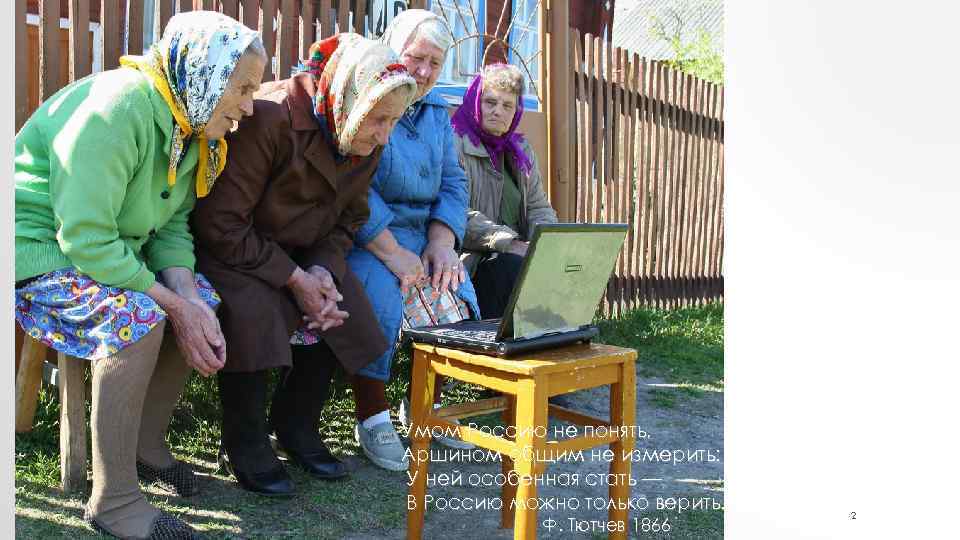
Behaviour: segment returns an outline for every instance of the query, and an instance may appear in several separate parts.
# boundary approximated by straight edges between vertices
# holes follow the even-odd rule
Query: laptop
[[[598,334],[598,328],[591,323],[606,288],[628,229],[627,224],[595,224],[563,223],[559,224],[541,224],[536,227],[519,275],[502,318],[497,319],[469,320],[433,326],[403,329],[403,337],[418,342],[504,357],[579,342],[588,342]]]

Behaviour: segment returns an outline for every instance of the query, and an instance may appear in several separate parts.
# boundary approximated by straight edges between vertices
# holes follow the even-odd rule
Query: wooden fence
[[[608,288],[604,311],[612,315],[640,305],[674,307],[723,299],[723,87],[681,73],[660,62],[651,62],[605,43],[601,38],[572,31],[571,43],[573,61],[571,126],[575,126],[571,151],[575,161],[576,222],[629,223],[629,233]]]
[[[608,288],[603,310],[610,315],[641,305],[669,308],[723,299],[723,88],[609,46],[600,38],[569,29],[568,36],[548,29],[552,44],[540,74],[548,74],[547,124],[560,127],[545,133],[555,151],[540,156],[552,202],[564,221],[629,223],[631,229]],[[69,7],[67,37],[61,34],[61,0],[29,0],[39,16],[37,60],[28,58],[26,15],[28,0],[14,0],[16,21],[15,112],[17,130],[38,104],[68,83],[88,75],[92,71],[90,20],[97,19],[102,30],[98,45],[103,70],[117,67],[120,55],[142,53],[144,0],[63,0]],[[218,10],[259,31],[273,64],[264,75],[264,80],[285,78],[313,41],[342,30],[363,31],[368,19],[365,0],[156,0],[155,26],[161,30],[174,12],[201,9]],[[565,28],[566,0],[550,0],[550,16],[541,11],[541,20],[551,19],[552,29]],[[28,92],[28,77],[39,78],[38,91]],[[424,0],[410,0],[410,7],[424,7]],[[122,32],[123,19],[130,20],[127,33]],[[569,55],[559,54],[567,44]]]
[[[92,73],[92,54],[79,54],[75,51],[91,51],[89,26],[92,14],[103,30],[99,53],[105,70],[117,67],[122,54],[142,54],[143,40],[144,0],[62,0],[69,9],[61,11],[61,0],[15,0],[17,54],[16,58],[15,117],[17,130],[42,101],[67,84]],[[175,13],[199,9],[220,11],[259,31],[268,55],[275,59],[264,75],[264,81],[286,78],[313,41],[341,31],[362,32],[368,18],[366,0],[156,0],[155,20],[161,33],[167,22]],[[38,73],[30,73],[30,62],[25,54],[27,38],[26,16],[29,8],[39,14],[39,64]],[[28,77],[39,77],[39,91],[32,95],[28,90]],[[67,30],[61,30],[61,15],[66,15],[69,22]],[[68,69],[61,75],[61,55],[67,60]],[[425,0],[411,0],[410,7],[422,7]],[[130,21],[127,33],[123,32],[124,20]],[[68,39],[61,39],[61,33],[68,35]]]

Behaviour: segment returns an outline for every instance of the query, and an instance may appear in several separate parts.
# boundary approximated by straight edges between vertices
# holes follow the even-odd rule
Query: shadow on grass
[[[599,342],[637,349],[638,354],[637,363],[640,375],[649,378],[661,378],[665,383],[685,388],[699,388],[703,390],[723,391],[723,304],[717,303],[671,311],[663,310],[637,310],[627,313],[621,318],[597,321],[600,328]]]

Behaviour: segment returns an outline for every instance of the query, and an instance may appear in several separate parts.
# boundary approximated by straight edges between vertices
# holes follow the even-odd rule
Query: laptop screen
[[[538,226],[506,312],[512,324],[512,337],[516,339],[537,337],[544,334],[572,330],[591,323],[612,272],[627,231],[627,226],[618,224],[553,224]]]

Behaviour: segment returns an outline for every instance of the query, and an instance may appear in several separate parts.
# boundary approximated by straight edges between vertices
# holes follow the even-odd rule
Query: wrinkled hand
[[[224,366],[226,355],[225,341],[217,317],[211,308],[201,298],[191,298],[177,303],[172,309],[168,309],[168,319],[171,323],[178,346],[188,364],[205,377],[215,373]]]
[[[383,262],[387,267],[398,279],[403,290],[425,279],[424,265],[420,258],[413,252],[402,247],[398,246]]]
[[[331,328],[342,325],[344,321],[349,315],[346,311],[339,310],[337,303],[343,299],[337,289],[333,279],[328,270],[318,266],[314,266],[305,272],[298,268],[291,278],[290,287],[299,307],[304,314],[303,318],[308,324],[308,329],[318,329],[325,331]]]
[[[324,331],[342,325],[349,316],[347,311],[339,309],[338,302],[343,300],[343,296],[338,291],[332,276],[326,268],[319,266],[312,266],[306,271],[311,275],[317,278],[320,282],[323,289],[323,293],[327,301],[327,305],[321,313],[322,319],[316,319],[305,316],[304,318],[308,323],[308,328],[312,330],[317,329]]]
[[[423,267],[429,270],[432,287],[440,293],[446,292],[448,286],[455,292],[459,286],[465,280],[466,276],[456,252],[450,244],[436,242],[429,242],[422,256]]]
[[[529,243],[524,241],[516,240],[512,240],[506,252],[518,255],[522,257],[526,256],[527,251],[529,247]]]

